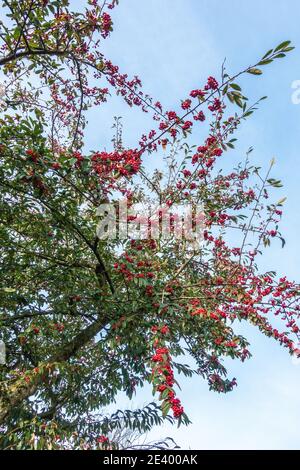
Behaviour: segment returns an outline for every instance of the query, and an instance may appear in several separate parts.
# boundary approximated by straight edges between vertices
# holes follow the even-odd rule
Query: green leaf
[[[271,49],[262,57],[262,61],[263,60],[271,55],[273,51],[273,49]]]
[[[283,49],[287,47],[291,44],[291,41],[287,40],[288,41],[285,41],[279,44],[274,50],[274,52],[276,52]]]
[[[274,59],[266,59],[261,61],[257,64],[260,65],[266,65],[274,61],[272,60]]]
[[[287,199],[287,197],[285,197],[281,199],[277,202],[277,206],[282,206]]]
[[[256,68],[251,68],[247,70],[247,73],[255,75],[261,75],[263,73],[260,69]]]
[[[231,88],[235,89],[233,90],[241,91],[241,87],[237,84],[234,83],[230,84]]]
[[[283,237],[279,237],[282,243],[282,247],[283,249],[286,243],[285,239]]]

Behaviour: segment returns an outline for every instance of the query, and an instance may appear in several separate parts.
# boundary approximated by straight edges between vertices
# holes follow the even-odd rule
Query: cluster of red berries
[[[28,149],[27,151],[26,149],[26,154],[32,162],[37,163],[37,162],[39,158],[39,156],[37,152],[32,149]]]
[[[100,436],[96,439],[97,443],[103,444],[107,444],[109,441],[109,440],[106,436],[102,435]]]
[[[60,323],[54,323],[53,325],[53,329],[59,332],[63,332],[65,328],[64,324]]]
[[[118,174],[122,176],[130,176],[137,173],[139,171],[141,163],[141,155],[140,151],[136,150],[126,150],[122,152],[115,151],[110,153],[106,152],[100,152],[94,153],[91,159],[94,171],[100,176],[103,177],[110,176]]]
[[[124,262],[114,264],[114,268],[120,275],[121,273],[128,282],[132,281],[135,279],[146,279],[150,280],[154,278],[155,274],[148,269],[151,268],[152,264],[150,260],[143,261],[141,260],[136,260],[132,257],[126,252],[123,255]]]
[[[218,119],[220,120],[224,107],[224,105],[219,98],[214,98],[213,95],[219,87],[217,80],[213,77],[209,77],[203,91],[200,89],[195,89],[190,92],[190,98],[187,98],[181,102],[181,107],[186,113],[184,117],[181,119],[175,111],[169,111],[163,112],[160,102],[155,103],[154,108],[156,111],[153,117],[155,120],[160,122],[159,129],[161,133],[160,137],[156,137],[156,131],[152,130],[148,136],[143,135],[140,141],[140,145],[143,150],[148,149],[149,151],[153,150],[157,150],[157,143],[162,145],[164,149],[169,142],[168,137],[163,137],[164,134],[169,134],[174,140],[180,130],[184,133],[192,128],[193,122],[189,120],[184,120],[184,118],[190,114],[192,114],[195,121],[203,122],[205,118],[203,111],[197,111],[199,104],[193,106],[191,98],[197,98],[201,101],[203,101],[207,94],[208,110],[214,113],[219,113]]]
[[[101,34],[103,38],[107,38],[107,37],[110,33],[112,29],[112,20],[109,14],[105,12],[102,14],[101,21],[102,21]]]
[[[209,78],[208,76],[207,85],[205,86],[205,90],[217,90],[219,86],[218,82],[217,81],[214,77],[210,76]]]
[[[269,319],[270,314],[281,317],[289,331],[297,336],[300,341],[300,331],[295,319],[300,317],[299,288],[295,283],[288,281],[285,277],[277,281],[270,275],[259,276],[254,274],[252,267],[257,252],[249,252],[250,266],[241,266],[231,260],[230,255],[241,256],[241,250],[237,248],[228,248],[223,240],[214,237],[206,231],[204,235],[205,242],[213,244],[212,252],[219,265],[223,270],[217,278],[208,278],[202,281],[202,294],[204,298],[209,299],[211,312],[201,306],[201,299],[194,299],[191,303],[190,314],[195,317],[199,316],[203,318],[226,324],[226,320],[233,321],[237,318],[245,318],[260,328],[267,336],[271,336],[289,349],[292,353],[295,347],[287,332],[280,332],[270,324]],[[230,349],[238,347],[237,343],[224,336],[221,340],[218,336],[216,344]],[[247,351],[243,350],[239,352],[241,358],[247,355]]]
[[[163,400],[162,409],[167,408],[171,408],[173,413],[174,418],[180,418],[184,412],[184,410],[179,399],[175,398],[175,394],[173,387],[175,382],[174,375],[171,365],[171,359],[169,349],[165,346],[161,346],[158,336],[164,336],[169,334],[169,329],[167,325],[161,327],[153,326],[152,331],[155,335],[154,346],[155,354],[152,356],[151,361],[153,365],[152,370],[152,377],[154,381],[159,383],[155,387],[156,391],[160,393],[160,398]]]

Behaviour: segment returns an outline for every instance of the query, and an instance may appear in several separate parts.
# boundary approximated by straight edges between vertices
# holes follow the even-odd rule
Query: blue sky
[[[276,244],[266,252],[261,263],[264,270],[275,269],[280,273],[299,281],[300,254],[298,244],[300,221],[299,205],[300,145],[300,106],[292,103],[292,82],[300,79],[300,2],[296,0],[228,0],[224,2],[216,0],[120,0],[120,6],[113,11],[115,30],[104,46],[105,54],[130,75],[140,75],[146,91],[171,109],[192,89],[202,85],[210,74],[218,77],[222,62],[226,56],[228,72],[235,72],[253,63],[269,49],[289,38],[297,48],[289,57],[268,66],[260,78],[249,76],[242,81],[244,91],[253,100],[267,94],[269,99],[262,103],[258,112],[244,123],[237,136],[239,140],[234,152],[226,154],[226,166],[230,167],[243,157],[250,145],[254,147],[253,162],[266,167],[272,158],[277,158],[273,174],[283,179],[284,187],[277,196],[288,196],[282,227],[287,242],[285,249]],[[251,327],[243,327],[241,331],[250,339],[253,358],[245,364],[230,363],[231,376],[237,377],[238,387],[230,394],[224,396],[209,392],[206,383],[196,377],[191,380],[180,379],[182,390],[181,394],[186,410],[194,423],[189,427],[177,429],[166,426],[151,432],[149,439],[172,435],[183,448],[204,449],[300,449],[300,363],[293,363],[286,351]],[[87,146],[94,149],[109,146],[114,115],[124,116],[124,144],[135,147],[141,133],[151,128],[152,122],[138,110],[129,109],[119,98],[113,98],[107,106],[90,112],[87,133]],[[132,406],[142,405],[152,399],[149,390],[139,391]],[[121,396],[118,407],[128,404]],[[155,159],[150,166],[156,167]]]

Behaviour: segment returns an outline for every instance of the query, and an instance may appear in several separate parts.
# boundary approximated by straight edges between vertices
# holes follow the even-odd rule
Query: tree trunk
[[[35,376],[29,378],[31,379],[28,383],[23,377],[13,382],[6,382],[1,385],[0,394],[0,424],[5,424],[5,420],[13,408],[19,406],[23,400],[27,399],[37,391],[45,376],[45,374],[38,374]],[[55,366],[56,364],[65,362],[76,354],[80,348],[86,345],[98,333],[103,329],[107,322],[107,319],[94,322],[81,332],[71,341],[59,349],[57,353],[50,357],[46,363],[41,363],[38,367],[44,368],[49,373],[51,369],[51,365]],[[33,370],[28,371],[33,373]]]

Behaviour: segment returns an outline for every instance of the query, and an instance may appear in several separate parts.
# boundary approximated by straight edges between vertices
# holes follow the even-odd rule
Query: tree
[[[73,12],[68,1],[41,0],[5,1],[6,23],[1,23],[1,68],[6,77],[1,89],[0,167],[1,241],[1,338],[6,344],[7,362],[1,368],[0,420],[3,432],[0,448],[101,448],[111,433],[127,428],[144,432],[166,420],[180,424],[190,423],[176,392],[175,372],[203,375],[212,390],[228,393],[237,383],[228,377],[221,359],[227,356],[243,361],[250,356],[247,340],[234,332],[234,323],[245,321],[254,324],[265,334],[279,341],[292,354],[297,353],[299,305],[299,286],[272,272],[260,274],[256,261],[263,246],[268,246],[273,238],[283,241],[278,228],[283,200],[276,204],[268,203],[270,188],[281,186],[281,182],[250,163],[251,148],[245,161],[227,175],[221,170],[222,154],[234,147],[233,133],[256,108],[257,103],[249,105],[237,81],[242,74],[261,75],[261,68],[294,49],[287,40],[268,52],[256,64],[230,76],[223,65],[220,81],[211,76],[202,88],[193,89],[181,103],[181,111],[164,110],[161,104],[144,93],[138,76],[131,79],[101,53],[101,44],[111,33],[113,24],[109,12],[118,2],[100,4],[95,0],[86,1],[83,13]],[[86,152],[84,147],[85,111],[92,106],[101,106],[108,101],[112,91],[131,106],[153,115],[156,129],[146,131],[133,150],[123,144],[121,120],[116,118],[112,149]],[[156,230],[167,213],[171,222],[167,237],[134,238],[105,238],[100,229],[106,214],[98,215],[101,205],[117,208],[120,199],[125,199],[132,211],[135,203],[156,205]],[[109,417],[104,414],[104,407],[114,402],[118,393],[123,390],[131,399],[137,388],[150,381],[161,404],[152,403],[140,410],[117,411]],[[203,241],[178,237],[179,217],[175,207],[182,204],[191,206],[190,219],[191,229],[201,220]],[[150,153],[153,158],[164,153],[164,167],[150,176],[142,166]],[[143,221],[129,210],[125,223],[151,225],[150,216]],[[193,144],[193,130],[201,126],[208,132],[204,141]],[[273,315],[284,322],[283,333],[274,327]],[[182,362],[183,354],[193,359],[195,369]],[[228,233],[237,233],[233,245],[228,242]],[[203,213],[194,214],[199,203],[203,206]]]

